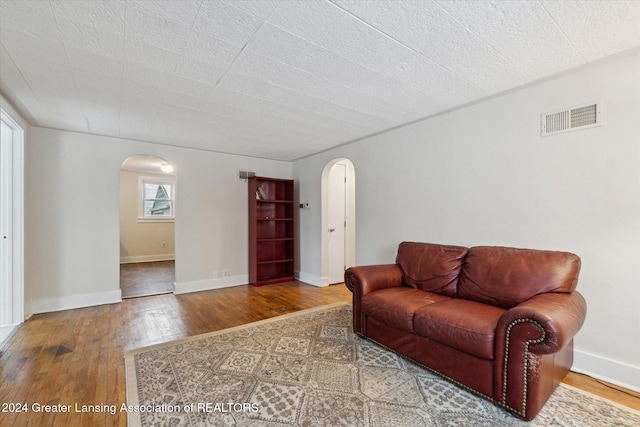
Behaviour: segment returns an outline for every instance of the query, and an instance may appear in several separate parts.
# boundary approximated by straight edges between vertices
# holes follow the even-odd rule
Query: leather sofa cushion
[[[399,246],[396,262],[402,270],[404,283],[410,287],[451,297],[456,297],[456,288],[463,261],[468,252],[468,248],[456,246],[411,242],[402,242]]]
[[[447,300],[447,297],[407,287],[397,287],[378,290],[362,296],[362,311],[367,315],[375,319],[393,326],[413,333],[414,318],[414,314],[417,309],[425,305],[429,305],[435,302],[440,301]]]
[[[492,361],[494,357],[494,349],[495,329],[499,319],[506,310],[472,301],[456,298],[420,307],[416,311],[414,318],[414,329],[417,334],[474,356]]]
[[[580,266],[580,258],[575,254],[564,252],[498,247],[473,247],[469,251],[462,268],[458,285],[458,297],[488,304],[508,309],[513,307],[537,294],[552,292],[571,292],[576,288]]]

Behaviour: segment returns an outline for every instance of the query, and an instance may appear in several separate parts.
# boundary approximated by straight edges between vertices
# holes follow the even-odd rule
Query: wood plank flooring
[[[123,298],[127,298],[154,295],[165,293],[173,292],[175,279],[175,263],[172,259],[168,261],[162,261],[120,264],[120,286]]]
[[[123,300],[122,303],[35,315],[21,326],[0,351],[0,402],[27,403],[28,412],[0,412],[0,426],[50,425],[61,426],[126,426],[126,413],[119,413],[119,404],[126,402],[125,385],[124,352],[128,350],[231,327],[299,310],[341,301],[351,302],[351,294],[343,284],[320,288],[296,282],[261,287],[239,286],[230,288],[180,295],[169,294]],[[625,390],[614,390],[588,377],[571,374],[565,382],[640,410],[640,396]],[[74,405],[117,405],[116,413],[37,412],[32,410],[33,404],[50,405],[49,410],[63,409],[69,404],[74,412]]]

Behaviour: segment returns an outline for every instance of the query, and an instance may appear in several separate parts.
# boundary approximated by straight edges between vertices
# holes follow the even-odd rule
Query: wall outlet
[[[166,248],[166,242],[162,242],[161,244],[162,248]]]
[[[222,277],[229,277],[229,270],[227,269],[223,269],[222,272]]]

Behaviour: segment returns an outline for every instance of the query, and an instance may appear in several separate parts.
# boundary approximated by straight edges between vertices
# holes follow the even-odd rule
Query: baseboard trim
[[[296,279],[302,282],[315,286],[319,287],[323,287],[328,286],[323,280],[320,276],[303,272],[297,271],[296,270],[295,275]]]
[[[106,304],[119,303],[122,301],[121,294],[121,289],[116,290],[86,294],[73,295],[69,296],[53,298],[38,299],[31,301],[31,314],[45,313],[94,306]]]
[[[203,291],[230,287],[248,284],[248,275],[239,275],[230,277],[214,279],[209,279],[184,282],[176,282],[174,293],[176,294],[180,294]]]
[[[134,263],[149,262],[166,261],[175,260],[175,254],[161,254],[159,255],[146,255],[138,256],[120,257],[120,263],[123,264]]]
[[[574,350],[574,362],[571,370],[580,373],[588,375],[594,378],[602,380],[636,392],[640,392],[640,367],[628,364],[579,350]]]
[[[24,321],[25,321],[29,319],[33,314],[35,314],[33,310],[33,302],[30,300],[25,300],[25,309],[24,316],[25,314]]]

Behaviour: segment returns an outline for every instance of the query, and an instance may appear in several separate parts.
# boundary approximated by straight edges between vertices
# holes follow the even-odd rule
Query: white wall
[[[176,291],[183,292],[247,283],[248,267],[247,223],[247,184],[238,178],[238,170],[253,171],[260,175],[291,179],[291,163],[200,151],[135,141],[33,127],[28,155],[31,164],[27,192],[32,207],[25,222],[30,235],[26,265],[29,272],[27,284],[33,298],[34,313],[120,301],[119,276],[119,178],[121,164],[130,156],[144,154],[158,156],[174,165],[178,179],[176,203],[180,210],[175,224],[176,240]],[[215,279],[213,272],[229,269],[229,278]]]
[[[143,173],[122,170],[120,174],[120,262],[124,263],[171,260],[175,258],[175,227],[173,221],[147,222],[141,222],[137,219],[140,215],[140,209],[139,177],[168,178],[174,178],[174,175]]]
[[[410,240],[465,245],[499,245],[572,251],[582,258],[583,264],[579,286],[588,303],[588,313],[585,325],[577,337],[575,368],[640,390],[640,338],[637,329],[640,324],[640,270],[637,266],[640,253],[640,53],[636,51],[542,83],[294,162],[294,179],[298,180],[300,200],[309,200],[315,209],[300,212],[300,272],[310,277],[320,274],[320,178],[325,163],[343,156],[354,162],[356,178],[356,260],[359,265],[394,262],[399,241]],[[539,127],[540,113],[596,100],[602,101],[604,123],[601,127],[541,138]]]

